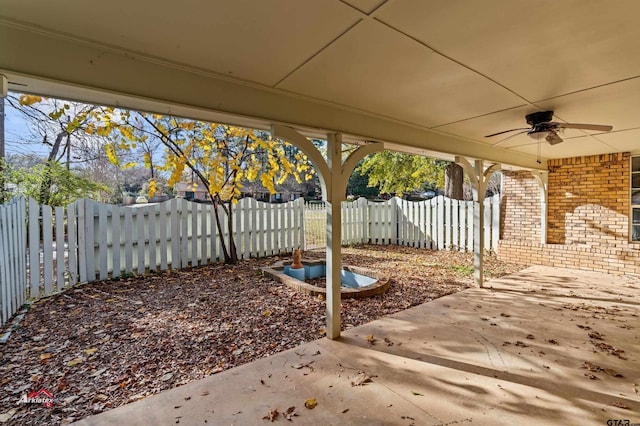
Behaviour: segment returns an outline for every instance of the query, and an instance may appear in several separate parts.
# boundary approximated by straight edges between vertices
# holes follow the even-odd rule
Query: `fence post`
[[[445,244],[444,233],[446,224],[445,221],[445,201],[444,203],[445,198],[442,196],[438,196],[436,205],[437,211],[437,246],[438,250],[442,250],[445,248]]]
[[[361,197],[356,200],[356,204],[358,213],[358,221],[360,225],[360,238],[359,242],[362,244],[369,242],[369,237],[368,233],[369,227],[369,203],[367,199],[363,197]]]
[[[500,232],[500,194],[496,194],[491,198],[492,202],[491,213],[492,211],[491,230],[492,234],[491,239],[491,246],[493,252],[497,252]]]
[[[42,209],[42,244],[43,248],[42,252],[43,260],[43,268],[44,290],[45,296],[50,295],[53,291],[53,252],[52,207],[43,204]]]
[[[394,197],[390,201],[390,221],[392,225],[391,230],[390,240],[388,243],[394,242],[392,243],[398,244],[399,238],[399,218],[397,202],[398,198]]]

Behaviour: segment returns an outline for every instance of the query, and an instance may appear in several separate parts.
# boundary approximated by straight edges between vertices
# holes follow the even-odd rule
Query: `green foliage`
[[[102,192],[108,192],[110,188],[80,176],[74,170],[69,170],[57,161],[50,162],[36,165],[31,167],[7,167],[6,176],[7,181],[17,186],[18,192],[26,196],[35,198],[38,202],[54,206],[64,206],[80,198],[86,198],[99,199]],[[52,189],[45,200],[41,199],[41,188],[44,180],[50,180]]]
[[[394,193],[401,196],[405,192],[435,187],[442,187],[444,183],[444,169],[449,162],[416,155],[387,151],[373,154],[365,158],[358,169],[360,173],[369,175],[368,186],[373,187],[378,187],[381,193]]]
[[[360,168],[356,168],[350,177],[347,186],[347,195],[351,195],[356,198],[360,197],[373,198],[379,196],[379,191],[376,187],[369,186],[369,173],[363,173]]]
[[[471,265],[450,265],[446,267],[446,268],[464,275],[469,276],[473,275],[475,268]]]

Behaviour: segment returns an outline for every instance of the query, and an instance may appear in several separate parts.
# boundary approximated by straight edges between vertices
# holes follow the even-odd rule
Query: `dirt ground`
[[[260,268],[275,263],[282,257],[246,260],[232,266],[220,264],[83,285],[34,303],[7,342],[1,346],[0,373],[0,422],[9,418],[11,424],[65,424],[284,350],[323,336],[326,317],[324,301],[301,294],[262,275]],[[391,278],[391,285],[387,293],[366,299],[344,300],[342,304],[342,328],[347,329],[472,286],[472,255],[468,253],[368,245],[343,249],[343,263],[375,269]],[[522,266],[500,262],[493,256],[486,256],[485,272],[489,279],[521,270]],[[45,407],[40,404],[16,404],[22,395],[44,388],[54,395],[54,407]],[[323,252],[307,252],[303,258],[323,257]]]

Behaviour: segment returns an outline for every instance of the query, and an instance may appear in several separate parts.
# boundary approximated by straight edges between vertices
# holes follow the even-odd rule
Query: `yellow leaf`
[[[271,316],[272,312],[269,310],[265,310],[262,314],[263,317],[267,317]]]
[[[116,301],[115,299],[108,299],[104,301],[107,303],[112,303]]]
[[[117,165],[119,164],[119,160],[116,153],[115,146],[112,144],[106,144],[105,147],[106,152],[108,159],[113,165]]]
[[[74,359],[66,363],[66,366],[71,367],[75,366],[83,362],[81,359],[77,358]]]
[[[145,152],[143,155],[144,164],[146,168],[150,168],[151,166],[151,157],[149,153]]]
[[[89,348],[91,349],[86,349],[84,352],[85,354],[90,355],[95,353],[96,351],[97,353],[97,348]]]
[[[312,399],[307,399],[305,402],[305,407],[309,409],[311,409],[315,408],[318,404],[317,400],[314,398],[310,398]]]
[[[373,335],[368,335],[365,337],[368,343],[372,345],[375,344],[376,339],[375,338]]]
[[[149,188],[148,192],[149,198],[153,198],[157,190],[157,188],[155,180],[151,180],[149,183]]]
[[[42,101],[43,99],[42,97],[34,95],[24,95],[24,94],[20,96],[20,100],[19,101],[21,105],[28,106]]]
[[[40,355],[40,360],[43,361],[48,359],[52,357],[54,355],[50,353],[44,353]]]

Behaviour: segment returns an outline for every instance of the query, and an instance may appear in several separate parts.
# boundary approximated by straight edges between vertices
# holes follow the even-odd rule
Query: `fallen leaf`
[[[531,334],[528,334],[526,337],[526,338],[531,340],[535,339],[535,336]]]
[[[272,315],[272,312],[270,310],[267,310],[263,311],[261,315],[264,317],[268,317]]]
[[[313,373],[314,369],[311,365],[316,361],[312,361],[310,362],[305,364],[299,363],[292,364],[291,367],[295,369],[301,369],[305,367],[310,369]]]
[[[312,399],[308,399],[304,402],[306,408],[311,409],[315,408],[318,404],[317,400],[314,398],[310,398]]]
[[[67,405],[72,403],[78,399],[80,397],[77,395],[73,395],[68,397],[67,397],[63,399],[63,403]]]
[[[583,368],[585,368],[590,371],[595,372],[603,371],[601,370],[603,369],[599,366],[591,363],[591,362],[586,361],[584,362],[583,363]]]
[[[50,353],[44,353],[40,355],[40,360],[43,361],[49,359],[54,355]]]
[[[67,362],[66,365],[68,367],[72,367],[77,365],[83,362],[83,360],[79,358],[75,358]]]
[[[95,353],[96,351],[97,353],[97,348],[89,348],[91,349],[86,349],[84,352],[85,354],[90,355]]]
[[[272,410],[265,416],[262,418],[272,422],[276,420],[279,415],[278,409],[276,408],[275,408]]]
[[[387,346],[393,346],[394,343],[387,337],[385,337],[384,339],[384,343],[385,342]]]
[[[160,380],[164,382],[168,381],[172,379],[174,374],[172,373],[167,373],[163,375]]]
[[[357,378],[357,379],[351,382],[351,386],[362,386],[366,384],[371,382],[373,376],[371,376],[365,373],[360,373]]]
[[[8,411],[1,414],[0,415],[0,423],[5,423],[9,421],[13,416],[16,413],[17,409],[13,408]]]
[[[365,338],[370,345],[374,345],[376,341],[376,337],[375,339],[374,335],[367,335]]]
[[[349,410],[349,408],[345,409],[342,411],[342,414],[347,413]]]
[[[595,331],[590,331],[588,334],[589,337],[593,339],[602,340],[603,338],[603,336],[598,332],[594,330]]]
[[[614,377],[623,377],[623,375],[615,370],[610,368],[604,368],[603,371],[607,374]]]
[[[616,401],[611,404],[611,405],[615,407],[627,410],[629,409],[629,407],[628,405],[618,401]]]
[[[424,396],[424,395],[418,392],[414,391],[412,391],[412,394],[418,396]]]
[[[91,374],[90,375],[89,377],[95,377],[99,376],[108,370],[106,368],[102,368],[102,369],[97,370]]]
[[[283,414],[284,418],[287,420],[292,421],[292,418],[296,416],[298,416],[295,406],[291,406],[293,407],[289,407]]]

